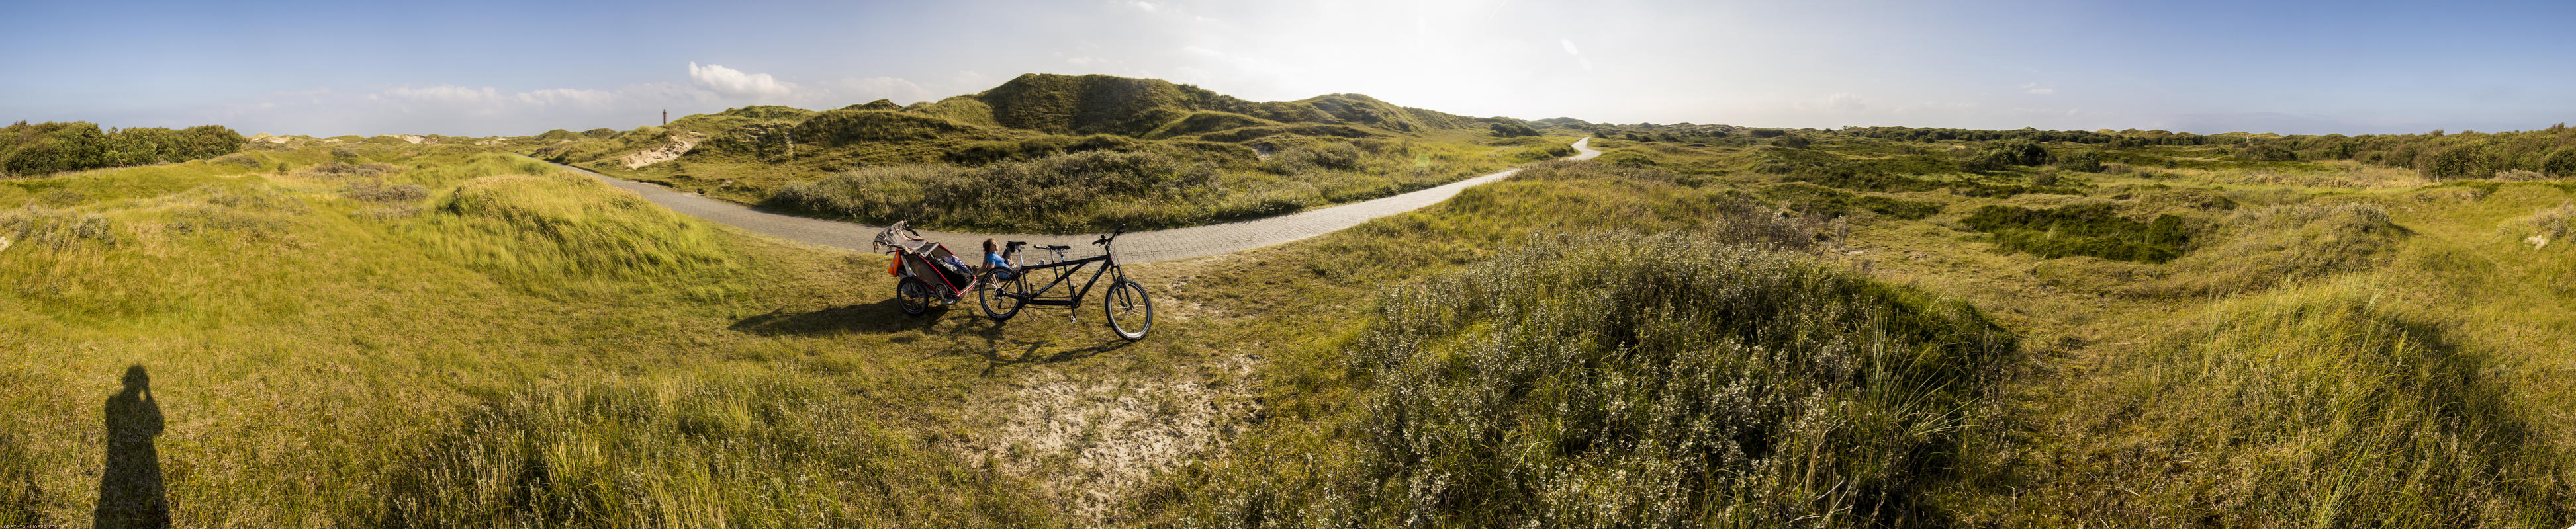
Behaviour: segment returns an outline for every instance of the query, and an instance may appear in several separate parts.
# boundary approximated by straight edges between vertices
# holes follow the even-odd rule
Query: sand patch
[[[684,135],[674,135],[671,143],[658,147],[626,155],[620,160],[627,169],[636,169],[649,165],[675,159],[688,152],[703,139],[704,135],[696,133],[689,133]]]
[[[1046,481],[1055,496],[1071,503],[1072,511],[1096,521],[1106,521],[1112,509],[1126,501],[1153,474],[1222,447],[1258,408],[1251,398],[1251,375],[1258,356],[1238,355],[1222,358],[1203,368],[1204,377],[1181,376],[1078,381],[1057,372],[1033,372],[1020,378],[1016,390],[966,408],[999,411],[999,424],[986,434],[956,441],[953,448],[972,460],[980,460],[1005,473]]]

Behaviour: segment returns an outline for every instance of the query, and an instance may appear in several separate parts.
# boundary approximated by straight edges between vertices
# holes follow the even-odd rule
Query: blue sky
[[[245,133],[519,135],[551,130],[652,125],[663,108],[678,116],[758,103],[829,109],[885,97],[906,103],[980,91],[1026,72],[1162,77],[1254,100],[1289,100],[1336,92],[1366,93],[1398,104],[1467,115],[1809,127],[1860,125],[2077,129],[2157,128],[2197,132],[2370,133],[2535,129],[2576,118],[2576,47],[2564,39],[2576,2],[2153,2],[1514,1],[1410,0],[1224,2],[1181,0],[1071,0],[1051,2],[760,2],[642,0],[598,3],[363,2],[175,3],[10,2],[0,26],[0,120],[82,120],[113,126],[227,125]]]

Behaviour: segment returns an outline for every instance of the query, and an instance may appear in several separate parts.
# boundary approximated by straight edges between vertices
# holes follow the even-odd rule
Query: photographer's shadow
[[[141,365],[128,368],[123,380],[124,388],[106,401],[104,408],[106,431],[105,458],[94,515],[94,528],[165,528],[171,526],[165,488],[154,439],[163,432],[164,419],[155,397],[149,389],[149,375]]]
[[[826,308],[807,312],[791,314],[778,310],[741,319],[728,327],[732,330],[768,336],[814,336],[844,333],[882,334],[924,327],[944,315],[946,311],[962,307],[964,303],[945,307],[934,306],[928,315],[912,316],[902,313],[901,300],[889,298],[878,302]]]

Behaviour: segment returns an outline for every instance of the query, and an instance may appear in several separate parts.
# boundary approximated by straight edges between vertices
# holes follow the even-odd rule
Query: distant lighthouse
[[[668,120],[668,112],[666,108],[661,111],[662,121],[662,125],[667,126]]]

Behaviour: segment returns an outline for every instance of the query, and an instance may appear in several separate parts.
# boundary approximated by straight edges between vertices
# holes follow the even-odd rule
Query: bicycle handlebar
[[[1120,226],[1111,234],[1103,236],[1093,242],[1094,245],[1106,245],[1119,236],[1124,234],[1126,230],[1124,226]]]

